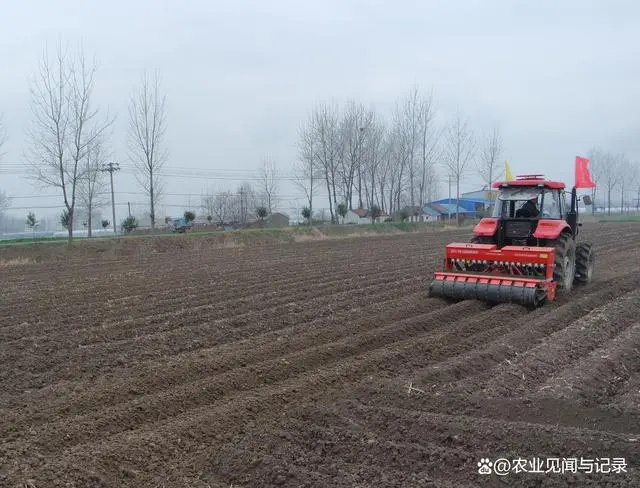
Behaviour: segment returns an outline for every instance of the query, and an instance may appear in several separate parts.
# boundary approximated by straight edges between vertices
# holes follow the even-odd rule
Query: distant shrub
[[[137,220],[132,216],[128,216],[122,223],[122,229],[127,232],[131,232],[138,227],[138,225]]]

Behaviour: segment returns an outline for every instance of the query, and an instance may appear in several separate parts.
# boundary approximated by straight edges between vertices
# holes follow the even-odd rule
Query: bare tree
[[[155,208],[161,196],[161,172],[168,157],[168,153],[163,147],[163,140],[166,129],[166,115],[165,108],[166,96],[160,93],[160,83],[159,76],[156,71],[152,79],[145,72],[142,78],[140,87],[131,97],[129,109],[129,157],[136,170],[136,178],[139,184],[149,199],[151,227],[155,228],[156,219]]]
[[[421,101],[419,92],[419,88],[415,85],[406,99],[396,105],[395,116],[398,155],[400,160],[399,162],[402,168],[402,173],[407,179],[410,207],[415,208],[418,193],[418,187],[420,180],[420,164],[418,159],[421,136]]]
[[[353,209],[353,190],[357,190],[358,198],[358,207],[363,207],[363,182],[365,141],[366,133],[370,128],[373,122],[374,112],[366,109],[361,103],[350,101],[347,105],[340,124],[340,133],[343,150],[340,167],[340,175],[342,187],[341,191],[343,199],[347,202],[349,208]]]
[[[634,183],[633,178],[633,166],[629,159],[625,155],[621,154],[618,157],[618,163],[617,171],[619,175],[621,211],[623,214],[625,210],[625,191],[633,187]]]
[[[238,188],[232,209],[232,215],[234,216],[234,220],[238,221],[242,226],[246,226],[251,219],[256,217],[255,216],[259,201],[254,188],[250,183],[245,182]]]
[[[215,211],[215,199],[216,195],[213,193],[209,193],[201,196],[200,207],[208,219],[210,216],[212,219],[216,218]]]
[[[298,160],[294,163],[293,172],[293,180],[295,185],[302,189],[306,197],[310,215],[313,215],[313,200],[316,190],[321,182],[321,177],[318,173],[318,164],[315,158],[314,149],[314,140],[313,133],[310,127],[303,126],[300,132],[300,137],[298,143]]]
[[[96,138],[92,143],[88,145],[84,165],[85,165],[83,177],[79,180],[78,193],[79,202],[82,208],[86,213],[88,233],[88,237],[92,237],[92,220],[94,211],[103,206],[107,202],[102,198],[102,194],[106,187],[106,173],[102,170],[102,166],[106,161],[108,155],[103,138]]]
[[[405,179],[406,170],[409,160],[408,153],[406,149],[406,145],[403,141],[403,135],[398,126],[397,120],[395,120],[393,129],[390,135],[390,158],[389,162],[390,166],[390,170],[389,174],[390,180],[390,212],[399,211],[403,203],[402,198],[406,188],[406,177]]]
[[[320,104],[312,111],[309,129],[314,141],[314,155],[322,172],[329,197],[329,207],[332,223],[338,223],[336,211],[338,198],[337,191],[339,184],[339,172],[343,155],[343,149],[340,125],[339,108],[334,104]]]
[[[433,90],[431,90],[428,96],[421,101],[419,107],[420,137],[419,146],[421,165],[421,169],[419,187],[419,193],[420,205],[422,205],[436,196],[438,175],[437,173],[436,164],[440,156],[440,149],[439,144],[441,136],[441,132],[435,125],[435,110],[433,100]]]
[[[639,170],[637,161],[628,161],[628,171],[624,178],[626,181],[626,188],[635,193],[638,182],[639,174],[638,170]],[[631,198],[631,202],[627,203],[628,214],[632,207],[632,203],[635,198]]]
[[[5,192],[1,190],[0,191],[0,218],[4,216],[5,213],[9,208],[11,204],[11,198],[7,196]]]
[[[7,134],[6,129],[3,122],[3,116],[4,115],[0,114],[0,162],[5,154],[1,151],[7,139]]]
[[[81,49],[72,58],[59,42],[56,58],[52,64],[46,51],[39,65],[39,72],[31,87],[31,107],[34,120],[28,134],[29,142],[27,158],[29,177],[39,182],[43,186],[52,186],[62,189],[70,245],[73,237],[74,219],[76,207],[78,185],[84,175],[84,168],[81,163],[87,155],[87,150],[106,130],[112,123],[114,119],[106,119],[100,123],[96,119],[99,110],[92,108],[92,97],[95,80],[96,66],[95,61],[89,65]]]
[[[636,212],[640,211],[640,161],[636,160],[633,163],[633,186],[636,192],[635,205]]]
[[[387,148],[385,144],[386,129],[384,124],[380,117],[373,113],[371,122],[366,129],[365,138],[365,160],[363,166],[363,184],[368,208],[371,209],[376,204],[381,212],[384,205],[384,195],[379,195],[378,179],[385,160],[385,152]]]
[[[606,154],[600,147],[593,147],[588,151],[587,156],[589,160],[589,169],[593,180],[597,185],[591,189],[591,198],[593,202],[591,206],[592,214],[595,214],[596,208],[596,199],[598,188],[603,181],[602,174],[602,169],[606,162]]]
[[[391,174],[394,161],[393,154],[393,141],[391,131],[385,130],[381,144],[380,159],[376,173],[376,183],[378,187],[378,200],[382,213],[391,214],[393,210],[392,195]],[[389,205],[387,208],[387,197],[389,197]]]
[[[609,152],[605,152],[601,157],[599,165],[600,180],[601,180],[607,193],[607,212],[609,216],[611,213],[611,208],[612,192],[620,183],[623,176],[620,171],[625,159],[624,155],[620,154],[613,154]]]
[[[223,225],[233,219],[234,206],[236,205],[236,195],[227,190],[203,196],[202,206],[205,211],[216,220],[219,225]]]
[[[456,202],[458,202],[460,195],[460,182],[468,168],[468,164],[472,161],[476,153],[476,144],[473,132],[469,126],[468,121],[462,119],[459,112],[450,125],[447,130],[446,143],[444,154],[444,163],[450,175],[455,178],[456,188]],[[456,222],[458,226],[460,222],[459,213],[456,208]]]
[[[401,179],[393,183],[395,196],[394,203],[399,211],[403,198],[413,210],[424,204],[430,196],[434,196],[437,185],[437,172],[436,165],[440,157],[440,146],[441,132],[435,124],[436,113],[433,98],[433,88],[424,97],[420,92],[420,88],[416,85],[411,90],[408,96],[396,104],[393,118],[394,124],[394,158],[396,167],[393,172]],[[412,219],[416,215],[412,213]]]
[[[278,184],[279,172],[275,161],[265,158],[262,162],[259,175],[259,181],[262,200],[265,207],[267,208],[268,214],[272,214],[278,202],[278,192],[279,188]]]
[[[0,189],[0,219],[9,207],[11,202],[10,198],[6,194],[5,192]],[[4,154],[2,151],[2,149],[7,139],[6,130],[4,127],[2,114],[0,114],[0,162]]]
[[[490,190],[494,179],[498,177],[499,173],[498,168],[502,157],[503,149],[503,141],[500,129],[495,126],[485,137],[484,143],[480,150],[479,158],[477,164],[478,173],[482,179],[486,187]]]

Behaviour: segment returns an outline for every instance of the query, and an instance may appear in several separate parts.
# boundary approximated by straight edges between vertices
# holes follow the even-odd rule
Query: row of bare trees
[[[93,211],[107,203],[100,198],[106,186],[105,164],[112,156],[109,143],[115,118],[107,112],[104,116],[94,101],[97,67],[96,60],[87,58],[81,48],[73,52],[60,41],[53,59],[46,50],[39,63],[37,73],[31,84],[31,101],[32,123],[28,131],[25,157],[29,177],[43,187],[53,187],[60,190],[64,206],[62,218],[67,224],[69,242],[73,237],[74,223],[77,215],[86,214],[89,233]],[[160,94],[158,74],[150,78],[145,72],[140,86],[130,99],[128,140],[129,158],[135,170],[136,178],[149,200],[151,223],[155,226],[155,205],[159,196],[160,174],[167,157],[163,144],[166,125],[164,96]]]
[[[260,166],[256,185],[246,182],[239,186],[235,192],[228,189],[219,189],[202,197],[201,208],[204,213],[221,225],[232,221],[245,226],[251,219],[263,219],[275,211],[280,200],[280,186],[279,182],[283,176],[280,171],[275,161],[269,158],[264,158]]]
[[[332,222],[338,222],[338,205],[343,202],[349,209],[376,206],[385,214],[391,214],[409,206],[413,216],[421,206],[438,195],[441,181],[450,180],[455,184],[456,198],[460,196],[460,182],[473,166],[487,185],[498,176],[503,150],[503,143],[499,128],[495,128],[482,140],[478,140],[469,122],[458,113],[448,124],[438,121],[432,90],[424,94],[415,86],[404,99],[398,101],[390,121],[386,121],[372,108],[351,100],[344,108],[335,103],[321,103],[316,106],[301,129],[298,142],[299,157],[294,169],[294,178],[297,185],[305,194],[307,209],[314,210],[314,199],[321,190],[329,195],[329,208]],[[446,177],[442,179],[440,171],[445,171]]]
[[[591,190],[594,203],[597,197],[604,205],[608,214],[611,214],[612,207],[619,207],[623,210],[631,208],[640,209],[640,162],[631,160],[625,153],[609,151],[597,146],[590,149],[587,156],[590,161],[590,171],[597,186]],[[626,199],[626,195],[633,191],[635,198]],[[596,212],[596,205],[592,205],[592,212]],[[613,200],[618,197],[618,201]]]
[[[239,223],[243,225],[247,223],[252,216],[254,216],[258,207],[258,199],[255,190],[252,185],[248,183],[244,183],[236,191],[226,190],[208,194],[203,196],[201,204],[202,210],[216,222],[221,225],[233,222]]]

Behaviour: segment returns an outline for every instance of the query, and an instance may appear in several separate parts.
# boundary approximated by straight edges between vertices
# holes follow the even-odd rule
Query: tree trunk
[[[361,170],[359,167],[357,171],[358,173],[358,201],[359,203],[358,208],[363,208],[362,189],[362,179]]]
[[[488,187],[489,193],[488,193],[490,196],[492,182],[493,164],[491,164],[489,168],[489,178]]]
[[[68,245],[70,246],[72,245],[73,235],[74,216],[73,215],[73,207],[67,209],[69,213],[68,214],[67,226],[68,234]]]
[[[456,225],[458,226],[460,225],[459,212],[459,204],[460,184],[460,180],[459,176],[456,180],[456,205],[455,209],[456,215]]]
[[[330,201],[330,207],[332,219],[332,223],[338,222],[337,209],[338,204],[337,202],[337,198],[335,182],[335,178],[334,177],[332,182],[333,196],[333,204],[332,206]]]
[[[149,191],[150,201],[150,214],[151,226],[152,230],[155,229],[155,219],[154,196],[153,175],[153,171],[152,167],[149,171],[149,180],[150,184],[149,188],[150,192]]]
[[[151,189],[150,194],[150,212],[151,228],[155,230],[155,214],[153,189]]]
[[[91,199],[89,199],[88,206],[88,221],[87,219],[88,225],[88,237],[91,238],[92,236],[92,204]]]
[[[327,189],[329,197],[330,212],[331,214],[332,224],[334,221],[333,206],[332,199],[331,188],[328,176],[327,175],[326,181]],[[313,214],[311,214],[310,220],[312,220],[313,216]]]
[[[607,201],[608,213],[609,217],[611,214],[611,186],[609,186],[608,189],[608,197]]]

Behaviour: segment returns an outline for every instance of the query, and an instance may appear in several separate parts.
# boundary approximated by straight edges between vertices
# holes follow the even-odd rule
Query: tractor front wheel
[[[565,292],[570,291],[574,282],[576,273],[576,245],[574,239],[569,235],[562,235],[554,242],[555,252],[555,260],[554,279],[557,283],[558,290]]]
[[[579,243],[576,248],[576,266],[575,281],[578,283],[587,283],[591,282],[592,278],[594,262],[594,255],[591,244],[585,243]]]

